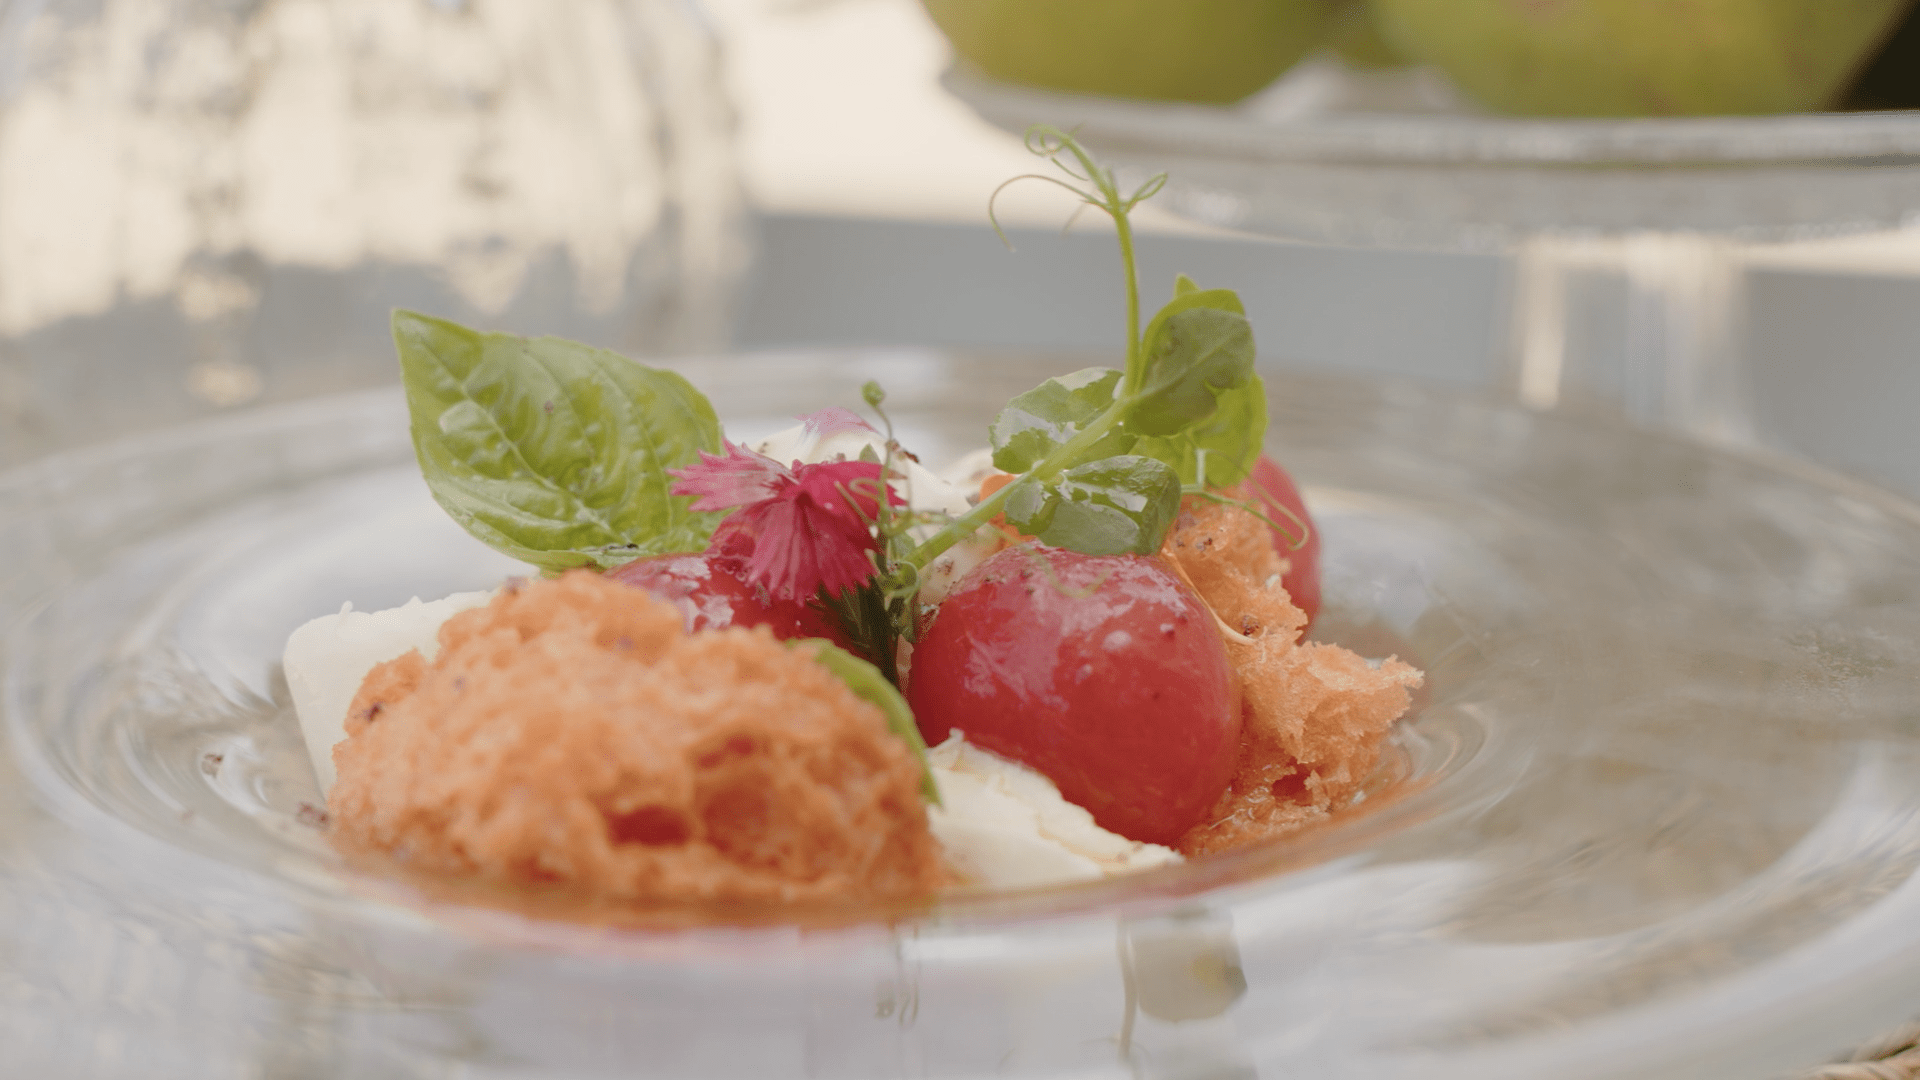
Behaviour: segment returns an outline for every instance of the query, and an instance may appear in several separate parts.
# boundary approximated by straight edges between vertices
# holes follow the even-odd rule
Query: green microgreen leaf
[[[1115,393],[1123,374],[1113,369],[1091,368],[1047,380],[1039,386],[1010,400],[989,428],[995,467],[1012,474],[1024,473],[1057,452],[1113,407]],[[1089,459],[1126,452],[1131,437],[1115,429],[1096,448],[1082,451]]]
[[[1007,520],[1022,532],[1048,545],[1094,555],[1157,553],[1179,509],[1182,484],[1172,468],[1158,460],[1138,455],[1120,455],[1074,465],[1047,482],[1023,484],[1004,506]]]
[[[1245,386],[1218,393],[1214,415],[1169,437],[1143,436],[1136,440],[1131,451],[1158,459],[1174,468],[1184,485],[1226,489],[1248,478],[1263,451],[1268,404],[1263,382],[1254,374]]]
[[[869,642],[867,648],[888,680],[897,684],[899,677],[894,649],[899,640],[916,641],[919,621],[919,567],[905,558],[915,546],[910,531],[933,516],[922,512],[903,512],[876,491],[877,531],[882,542],[874,579],[859,591],[867,595],[857,597],[823,598],[855,642]],[[862,386],[862,398],[880,419],[886,453],[879,458],[884,483],[909,477],[897,464],[896,453],[914,461],[902,451],[885,408],[886,392],[878,382],[870,380]],[[862,461],[873,447],[863,447]],[[944,514],[937,515],[942,521],[951,520]],[[911,491],[903,496],[911,502]]]
[[[927,750],[909,706],[898,690],[878,668],[822,638],[790,640],[789,646],[811,649],[813,658],[827,668],[858,697],[876,706],[884,716],[890,731],[906,742],[922,768],[922,795],[929,802],[938,806],[941,800],[927,757]]]
[[[1150,322],[1145,338],[1146,363],[1143,381],[1127,404],[1127,426],[1142,435],[1170,437],[1212,419],[1221,393],[1246,387],[1254,374],[1255,352],[1251,328],[1236,295],[1227,290],[1177,290],[1176,295]]]
[[[396,311],[392,319],[417,456],[432,495],[454,520],[491,547],[551,572],[584,565],[617,566],[638,556],[703,549],[720,515],[693,513],[688,498],[672,495],[668,470],[695,462],[699,451],[719,452],[720,426],[709,402],[678,374],[648,368],[613,352],[558,339],[485,333],[412,312]]]
[[[1157,551],[1177,511],[1180,485],[1230,485],[1246,478],[1258,458],[1268,416],[1263,387],[1254,373],[1254,340],[1240,300],[1229,290],[1204,290],[1183,274],[1175,279],[1173,298],[1140,334],[1137,276],[1129,214],[1134,206],[1162,189],[1165,175],[1152,177],[1130,194],[1123,194],[1112,170],[1102,168],[1071,135],[1054,127],[1036,126],[1027,132],[1027,148],[1047,159],[1075,184],[1049,175],[1036,178],[1065,187],[1114,220],[1120,248],[1127,298],[1127,362],[1123,372],[1093,369],[1054,379],[1010,402],[990,428],[995,466],[1019,476],[900,558],[901,565],[923,567],[1003,511],[1011,523],[1046,542],[1088,553]],[[1115,472],[1109,461],[1143,462]]]

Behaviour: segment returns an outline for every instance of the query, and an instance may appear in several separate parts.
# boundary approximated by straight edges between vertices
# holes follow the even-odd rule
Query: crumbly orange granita
[[[556,885],[598,900],[751,902],[905,898],[931,893],[947,879],[921,800],[921,766],[879,712],[800,648],[789,648],[762,629],[685,632],[679,610],[642,592],[585,570],[509,587],[485,607],[457,614],[440,629],[438,657],[429,665],[416,650],[372,670],[350,708],[346,739],[333,750],[339,778],[328,799],[335,844],[349,854],[390,856],[415,871],[508,886]]]
[[[1388,729],[1410,706],[1410,691],[1423,681],[1420,671],[1392,657],[1376,666],[1342,646],[1299,641],[1308,620],[1279,584],[1284,562],[1271,543],[1269,529],[1255,515],[1229,504],[1189,503],[1170,534],[1163,554],[1176,561],[1201,597],[1239,638],[1226,638],[1228,654],[1240,678],[1245,711],[1241,747],[1234,777],[1209,814],[1183,836],[1177,848],[1188,857],[1290,832],[1322,818],[1351,799],[1377,761]]]

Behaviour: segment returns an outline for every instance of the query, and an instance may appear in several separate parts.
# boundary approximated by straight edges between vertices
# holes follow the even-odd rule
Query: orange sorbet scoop
[[[920,797],[921,767],[878,712],[803,650],[782,646],[763,628],[684,633],[682,614],[671,605],[587,570],[507,588],[487,606],[458,614],[440,629],[440,652],[430,665],[415,651],[372,669],[351,707],[345,740],[333,750],[339,778],[329,800],[333,842],[345,853],[388,856],[414,871],[511,887],[556,886],[589,899],[619,902],[798,902],[919,897],[943,885],[946,873]]]

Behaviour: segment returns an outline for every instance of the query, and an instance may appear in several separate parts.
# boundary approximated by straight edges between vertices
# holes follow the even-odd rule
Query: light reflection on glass
[[[0,22],[0,460],[225,407],[391,381],[384,314],[397,304],[526,332],[567,334],[645,353],[716,345],[743,250],[728,112],[715,83],[715,53],[693,11],[675,0],[437,0],[224,0],[185,4],[42,2],[7,5]]]

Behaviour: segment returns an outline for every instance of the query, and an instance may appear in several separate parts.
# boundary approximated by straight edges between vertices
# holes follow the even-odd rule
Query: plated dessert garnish
[[[1128,194],[1064,132],[1037,128],[1029,142],[1119,228],[1129,315],[1125,366],[1053,378],[1006,404],[978,453],[935,472],[891,436],[881,386],[861,388],[866,413],[826,409],[751,447],[728,441],[709,402],[682,377],[577,343],[480,332],[407,311],[393,317],[419,461],[434,498],[472,535],[534,568],[497,589],[371,614],[347,611],[306,624],[289,639],[285,669],[328,801],[331,840],[346,854],[431,876],[631,905],[917,899],[951,887],[1025,887],[1128,872],[1282,835],[1352,801],[1421,676],[1410,666],[1300,639],[1319,603],[1317,538],[1293,482],[1262,452],[1267,408],[1247,319],[1235,294],[1177,279],[1172,299],[1142,327],[1127,214],[1159,181]]]

